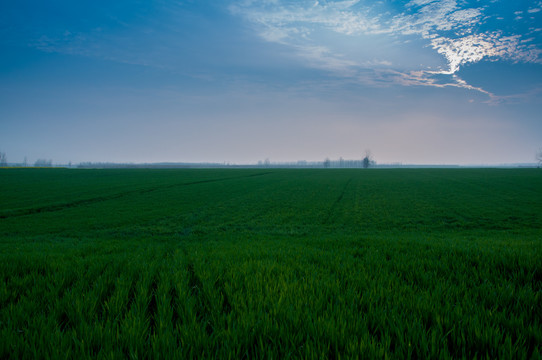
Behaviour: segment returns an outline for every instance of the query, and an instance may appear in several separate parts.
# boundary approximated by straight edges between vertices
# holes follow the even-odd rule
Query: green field
[[[541,358],[542,346],[542,170],[536,169],[379,169],[368,170],[300,169],[119,170],[1,169],[0,180],[0,358],[311,358]]]

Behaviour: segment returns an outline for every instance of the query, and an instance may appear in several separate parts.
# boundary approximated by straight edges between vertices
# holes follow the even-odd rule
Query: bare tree
[[[542,148],[541,148],[537,151],[536,155],[536,159],[538,162],[538,167],[542,166]]]
[[[331,162],[329,158],[326,158],[323,163],[324,168],[329,168],[331,164]]]
[[[7,157],[5,153],[4,152],[0,152],[0,167],[6,167],[7,165]]]
[[[365,155],[365,156],[362,160],[362,164],[363,168],[368,168],[373,165],[375,163],[373,159],[372,160],[372,155],[370,150],[366,150]]]

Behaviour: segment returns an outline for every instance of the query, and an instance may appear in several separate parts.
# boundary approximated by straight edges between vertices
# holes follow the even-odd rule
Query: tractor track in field
[[[42,213],[54,212],[76,207],[122,198],[128,196],[145,194],[160,190],[209,183],[225,181],[229,180],[256,177],[270,174],[273,172],[260,173],[240,176],[211,179],[164,185],[151,187],[150,188],[126,191],[105,196],[101,196],[69,202],[57,204],[53,204],[39,207],[21,209],[0,213],[0,220],[3,219],[18,217]]]
[[[334,213],[336,208],[341,202],[346,192],[346,191],[352,180],[352,178],[349,178],[345,184],[341,192],[334,202],[331,206],[325,219],[323,223],[328,224],[330,219]]]

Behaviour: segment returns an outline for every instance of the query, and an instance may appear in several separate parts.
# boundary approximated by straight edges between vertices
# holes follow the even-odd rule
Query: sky
[[[432,164],[495,164],[535,162],[535,152],[542,147],[542,0],[391,0],[295,1],[291,0],[93,1],[52,0],[44,1],[20,0],[0,2],[0,151],[5,153],[9,162],[33,162],[39,159],[52,159],[55,164],[87,162],[222,162],[243,164],[261,161],[322,161],[326,158],[361,159],[369,149],[377,163]]]

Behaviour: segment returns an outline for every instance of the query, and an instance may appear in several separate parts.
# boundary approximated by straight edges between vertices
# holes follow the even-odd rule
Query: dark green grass
[[[175,357],[268,358],[540,358],[542,334],[542,172],[536,169],[318,170],[108,170],[8,169],[0,171],[0,358],[171,358]]]

